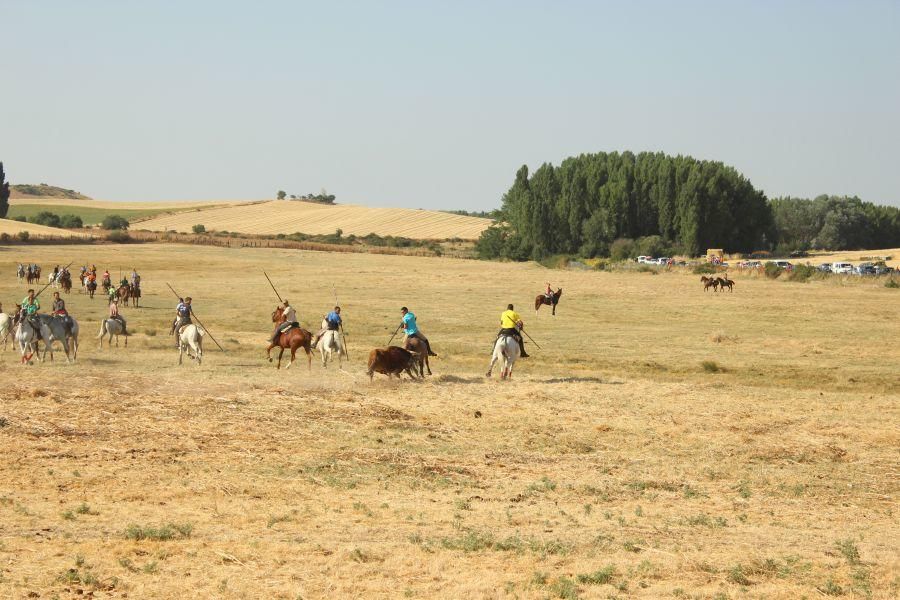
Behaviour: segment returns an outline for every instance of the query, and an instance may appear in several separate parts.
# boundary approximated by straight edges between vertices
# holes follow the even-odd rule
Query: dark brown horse
[[[286,349],[290,349],[290,360],[286,368],[289,368],[295,359],[297,348],[303,348],[307,355],[308,359],[308,367],[311,371],[311,365],[312,353],[311,349],[312,333],[298,326],[291,328],[284,332],[280,333],[276,339],[276,343],[270,343],[267,349],[267,357],[269,362],[272,362],[271,351],[275,346],[280,347],[280,352],[278,358],[277,368],[280,369],[281,360]],[[277,307],[272,314],[272,323],[279,324],[285,322],[282,307]]]
[[[545,294],[538,295],[535,299],[535,312],[537,313],[539,308],[543,305],[550,305],[552,308],[552,315],[555,315],[555,310],[560,298],[562,294],[562,288],[558,288],[556,292],[553,293],[551,297],[549,297]]]
[[[139,307],[139,302],[141,295],[141,290],[139,285],[130,284],[129,287],[130,291],[130,295],[133,307]]]
[[[72,288],[72,282],[71,275],[68,271],[64,271],[59,277],[59,283],[64,293],[69,294]]]
[[[116,289],[116,294],[119,299],[121,306],[126,306],[131,295],[131,291],[130,286],[126,285],[122,285]]]
[[[727,287],[731,293],[733,291],[734,281],[727,278],[727,274],[726,272],[724,278],[718,278],[718,284],[722,291]]]
[[[427,345],[419,338],[413,337],[407,339],[405,343],[405,349],[411,352],[414,356],[414,363],[413,371],[418,370],[419,376],[424,379],[424,372],[427,367],[427,375],[432,375],[429,362],[428,349]]]
[[[712,277],[702,276],[701,281],[704,287],[704,293],[711,287],[713,288],[714,292],[718,291],[719,281],[717,277]]]

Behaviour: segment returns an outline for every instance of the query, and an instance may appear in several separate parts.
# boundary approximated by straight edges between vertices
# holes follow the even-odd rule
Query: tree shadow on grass
[[[434,381],[441,383],[475,384],[484,383],[485,379],[482,377],[461,377],[453,375],[444,374],[436,377]]]
[[[598,377],[590,376],[586,376],[582,377],[578,376],[574,376],[570,377],[559,377],[542,380],[539,381],[542,383],[603,383],[609,385],[621,385],[625,382],[615,381],[608,381]]]

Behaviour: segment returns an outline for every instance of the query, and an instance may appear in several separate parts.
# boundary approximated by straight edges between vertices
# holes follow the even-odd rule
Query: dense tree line
[[[731,251],[750,251],[771,246],[775,233],[773,219],[764,195],[734,169],[719,162],[702,161],[682,156],[673,157],[660,153],[624,153],[585,154],[567,159],[558,167],[545,163],[529,176],[528,167],[521,167],[512,186],[504,196],[501,211],[502,224],[489,229],[478,243],[480,256],[520,259],[538,259],[549,254],[566,253],[586,256],[609,255],[611,246],[616,239],[656,236],[679,251],[696,256],[710,247],[724,247]]]
[[[484,258],[539,259],[556,253],[593,257],[642,253],[656,255],[684,254],[698,256],[710,248],[723,248],[727,252],[751,252],[756,250],[822,248],[833,249],[892,247],[900,245],[899,209],[864,203],[856,198],[821,197],[813,200],[782,198],[771,202],[742,175],[723,163],[661,153],[591,153],[565,159],[559,166],[546,163],[530,174],[526,165],[520,168],[510,189],[504,195],[496,224],[484,232],[477,244],[478,255]]]
[[[863,201],[856,197],[844,197],[821,195],[812,200],[786,197],[774,199],[770,202],[778,234],[778,249],[785,252],[796,250],[821,249],[838,250],[892,248],[900,246],[900,208],[878,205]]]
[[[2,161],[0,164],[0,218],[5,218],[7,214],[9,206],[9,199],[10,193],[9,184],[5,178],[5,174]]]

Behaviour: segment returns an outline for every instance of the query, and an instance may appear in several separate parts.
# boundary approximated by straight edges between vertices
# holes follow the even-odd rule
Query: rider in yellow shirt
[[[501,314],[500,321],[501,330],[497,335],[511,335],[515,337],[520,347],[521,353],[520,355],[523,359],[529,357],[524,348],[524,341],[520,330],[524,328],[524,323],[519,314],[514,309],[513,304],[509,304],[506,311]]]

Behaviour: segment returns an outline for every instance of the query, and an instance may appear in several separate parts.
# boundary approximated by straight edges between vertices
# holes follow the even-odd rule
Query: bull
[[[386,348],[378,348],[371,350],[368,360],[368,375],[372,381],[375,372],[388,375],[389,379],[395,374],[400,380],[401,373],[405,371],[413,379],[417,379],[412,370],[417,365],[418,358],[418,354],[397,346],[390,346]]]

